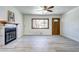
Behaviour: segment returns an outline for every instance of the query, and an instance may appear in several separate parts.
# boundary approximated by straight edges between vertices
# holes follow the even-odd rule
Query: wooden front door
[[[60,35],[60,18],[52,18],[52,35]]]

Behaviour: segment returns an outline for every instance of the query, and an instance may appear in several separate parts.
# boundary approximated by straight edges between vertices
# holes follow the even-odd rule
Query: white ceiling
[[[41,13],[41,15],[46,14],[44,15],[48,14],[47,15],[51,14],[55,14],[58,15],[63,14],[76,7],[77,6],[55,6],[52,10],[54,11],[52,12],[47,12],[45,13],[42,11],[40,6],[16,6],[16,7],[21,13],[26,14],[36,14],[40,15]]]

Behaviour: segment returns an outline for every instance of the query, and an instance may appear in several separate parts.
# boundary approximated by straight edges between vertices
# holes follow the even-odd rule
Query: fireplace
[[[5,45],[13,41],[17,38],[17,36],[16,33],[17,35],[16,30],[16,25],[14,24],[8,24],[6,25],[5,26]]]

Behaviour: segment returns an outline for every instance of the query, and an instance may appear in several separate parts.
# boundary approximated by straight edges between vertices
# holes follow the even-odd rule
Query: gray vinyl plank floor
[[[60,36],[24,36],[6,45],[0,47],[0,52],[79,52],[79,42],[77,42],[73,40]]]

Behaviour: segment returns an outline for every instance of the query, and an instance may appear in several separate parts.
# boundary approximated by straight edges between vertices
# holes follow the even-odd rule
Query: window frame
[[[32,18],[32,24],[31,22],[32,26],[32,29],[49,29],[49,18]],[[33,25],[33,20],[47,20],[48,22],[48,27],[46,28],[34,28]]]

